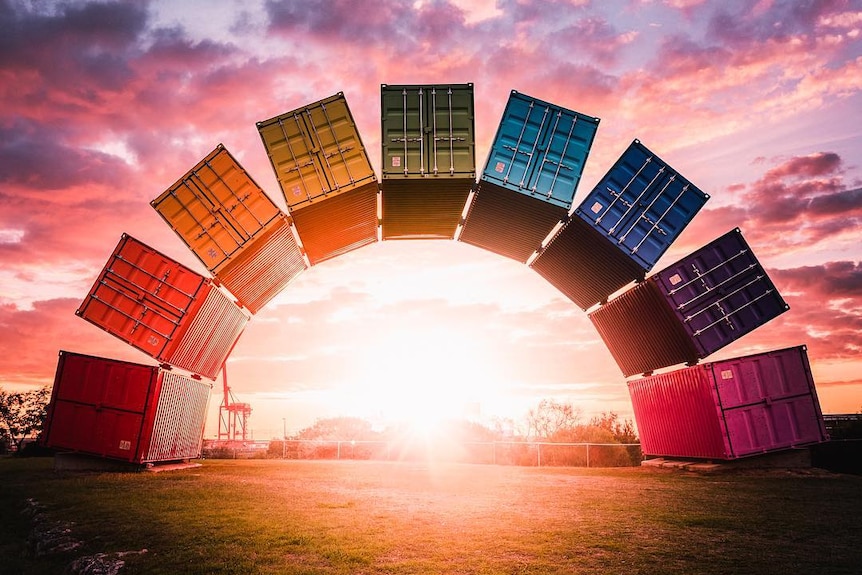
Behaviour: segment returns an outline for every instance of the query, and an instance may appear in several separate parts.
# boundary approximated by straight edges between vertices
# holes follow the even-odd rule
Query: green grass
[[[709,475],[640,468],[603,469],[506,467],[502,466],[348,461],[210,460],[199,468],[161,473],[55,473],[51,459],[0,459],[0,573],[58,573],[74,558],[88,553],[147,550],[145,554],[128,556],[122,573],[424,574],[701,573],[861,573],[862,559],[862,477],[821,472],[754,471]],[[25,550],[31,521],[21,513],[29,497],[41,502],[52,520],[73,523],[72,531],[86,546],[65,556],[34,557]]]

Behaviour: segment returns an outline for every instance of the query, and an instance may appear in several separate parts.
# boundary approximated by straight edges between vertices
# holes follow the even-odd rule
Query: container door
[[[170,188],[150,203],[154,208],[188,246],[209,271],[214,272],[219,269],[247,243],[264,229],[268,223],[282,214],[277,207],[224,147],[220,145]]]
[[[744,239],[739,229],[735,229],[653,276],[698,349],[701,358],[705,357],[783,313],[789,308]]]
[[[157,359],[161,359],[165,351],[175,338],[175,333],[201,290],[206,289],[205,278],[124,233],[115,250],[86,298],[75,313],[81,317]]]
[[[322,199],[329,195],[350,190],[376,179],[343,94],[339,93],[332,97],[257,124],[258,129],[280,185],[289,209],[301,208],[315,200]]]
[[[710,197],[689,182],[639,142],[635,140],[576,210],[577,215],[598,229],[646,271],[650,270]]]
[[[142,459],[148,462],[196,458],[200,456],[201,445],[211,389],[210,385],[185,377],[167,372],[162,372],[162,380],[158,403],[154,411],[154,416],[149,423],[147,446]]]
[[[589,117],[512,91],[481,178],[524,194],[543,199],[552,204],[570,208],[599,122],[598,118]]]
[[[383,85],[381,89],[383,169],[384,177],[423,178],[427,176],[442,176],[475,177],[474,130],[474,108],[472,84],[460,85],[393,86]]]

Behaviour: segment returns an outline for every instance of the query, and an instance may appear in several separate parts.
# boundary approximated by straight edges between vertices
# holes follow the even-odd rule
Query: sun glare
[[[479,416],[482,403],[492,398],[500,390],[501,378],[492,358],[480,342],[440,329],[423,329],[419,326],[410,332],[396,331],[377,339],[364,356],[354,381],[350,381],[350,409],[357,415],[408,426],[415,433],[431,434],[436,432],[444,421],[450,419],[470,419]]]

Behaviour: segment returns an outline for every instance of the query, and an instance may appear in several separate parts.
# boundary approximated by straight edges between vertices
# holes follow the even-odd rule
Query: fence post
[[[541,459],[541,443],[537,443],[537,467],[541,467],[542,466]]]
[[[590,466],[590,443],[587,443],[586,448],[586,462],[588,469]]]
[[[337,459],[340,460],[341,450],[341,441],[337,441]]]

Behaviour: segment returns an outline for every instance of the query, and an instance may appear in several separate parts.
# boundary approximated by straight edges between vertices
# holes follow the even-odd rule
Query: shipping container
[[[377,208],[379,191],[377,181],[312,204],[292,213],[294,224],[309,262],[314,265],[377,241],[378,237],[378,221]]]
[[[209,271],[254,314],[306,268],[305,260],[290,228],[289,220],[255,182],[223,145],[219,145],[151,204]]]
[[[258,123],[258,130],[291,214],[325,199],[378,182],[344,95],[340,92],[333,96]]]
[[[539,250],[538,256],[530,263],[530,267],[538,273],[567,297],[585,311],[597,304],[606,302],[610,295],[634,281],[643,280],[645,272],[638,263],[620,250],[602,233],[578,217],[570,217],[552,237],[546,246]]]
[[[214,379],[247,324],[249,317],[210,280],[124,233],[117,246],[88,294],[75,313],[81,317],[159,361]]]
[[[699,357],[704,358],[754,329],[783,313],[789,308],[742,235],[740,230],[736,228],[657,273],[653,278],[698,349]]]
[[[566,209],[561,206],[522,194],[486,181],[480,180],[470,205],[458,240],[513,259],[525,264],[533,253],[540,248],[543,241],[558,223],[567,216]]]
[[[158,367],[61,351],[43,433],[43,441],[48,447],[137,464],[193,459],[200,457],[202,439],[212,385]]]
[[[645,455],[728,460],[823,442],[828,438],[814,384],[805,345],[709,363],[629,381],[628,385],[643,451]]]
[[[708,356],[785,312],[789,308],[744,239],[739,229],[734,229],[671,265],[590,313],[590,317],[624,374],[628,376],[651,371],[679,363],[693,363]]]
[[[638,141],[635,139],[575,211],[576,215],[595,228],[613,244],[639,265],[644,272],[649,271],[710,198]]]
[[[453,239],[468,197],[476,180],[474,92],[472,84],[398,85],[381,85],[381,138],[383,163],[381,191],[383,239]]]
[[[562,207],[566,213],[570,209],[600,120],[517,92],[512,90],[503,114],[484,169],[480,179],[512,191]]]

